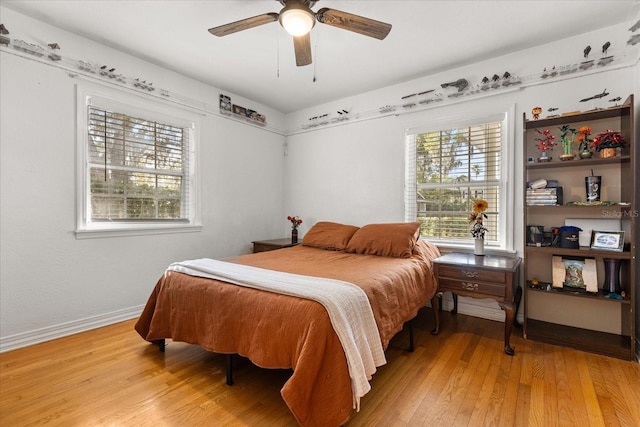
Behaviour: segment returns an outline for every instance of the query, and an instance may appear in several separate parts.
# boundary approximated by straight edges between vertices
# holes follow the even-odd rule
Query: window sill
[[[139,236],[180,233],[198,232],[202,231],[202,225],[175,225],[171,226],[161,226],[145,227],[137,226],[112,228],[88,229],[77,229],[75,232],[76,239],[108,238],[113,237]]]

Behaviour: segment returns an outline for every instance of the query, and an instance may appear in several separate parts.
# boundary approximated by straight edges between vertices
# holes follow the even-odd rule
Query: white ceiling
[[[638,12],[639,0],[559,0],[445,1],[413,0],[374,1],[320,0],[313,9],[328,7],[390,23],[393,27],[388,37],[382,41],[318,23],[312,31],[313,65],[296,68],[291,37],[275,22],[221,38],[208,34],[208,28],[268,12],[279,12],[282,7],[276,0],[159,1],[139,0],[2,0],[2,5],[29,16],[133,55],[226,91],[254,100],[285,113],[291,112],[464,65],[631,20]]]

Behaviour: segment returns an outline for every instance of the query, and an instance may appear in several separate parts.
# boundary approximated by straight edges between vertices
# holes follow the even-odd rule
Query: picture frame
[[[568,256],[560,256],[554,255],[552,258],[552,276],[553,278],[552,287],[556,289],[578,292],[598,293],[597,276],[595,258],[591,258]]]
[[[232,110],[232,106],[231,99],[228,95],[220,94],[220,110],[223,112],[231,112]]]
[[[235,104],[233,104],[233,113],[238,115],[246,117],[247,116],[247,112],[246,108]]]
[[[590,248],[596,250],[606,250],[622,252],[623,251],[624,243],[624,231],[614,231],[596,230],[592,230]]]

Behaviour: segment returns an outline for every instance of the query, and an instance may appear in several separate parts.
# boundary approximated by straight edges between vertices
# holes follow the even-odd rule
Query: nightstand
[[[506,354],[513,355],[514,351],[510,344],[510,334],[522,293],[522,289],[519,285],[519,270],[521,263],[521,258],[512,258],[500,256],[477,256],[466,253],[448,253],[434,260],[435,275],[438,279],[438,293],[451,292],[453,296],[454,306],[452,313],[457,313],[457,295],[475,298],[487,298],[494,299],[505,312],[504,350]]]
[[[269,251],[289,247],[297,245],[299,243],[292,243],[291,238],[283,238],[279,239],[275,239],[258,241],[253,241],[253,253]]]

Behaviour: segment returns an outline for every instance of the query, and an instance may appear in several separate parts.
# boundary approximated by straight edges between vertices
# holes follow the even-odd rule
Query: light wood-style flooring
[[[347,426],[640,426],[640,364],[524,340],[516,327],[511,342],[517,353],[512,357],[503,354],[503,324],[458,314],[443,313],[441,333],[437,337],[429,334],[433,321],[430,310],[422,310],[416,325],[416,349],[412,354],[405,351],[408,341],[406,329],[395,337],[386,353],[388,363],[379,369],[372,381],[372,391],[363,398],[361,411],[353,415]],[[297,425],[278,393],[290,372],[284,370],[264,370],[242,359],[236,363],[235,386],[225,385],[225,358],[192,345],[170,342],[164,354],[141,339],[133,329],[134,320],[80,334],[0,354],[0,426],[284,426]]]

